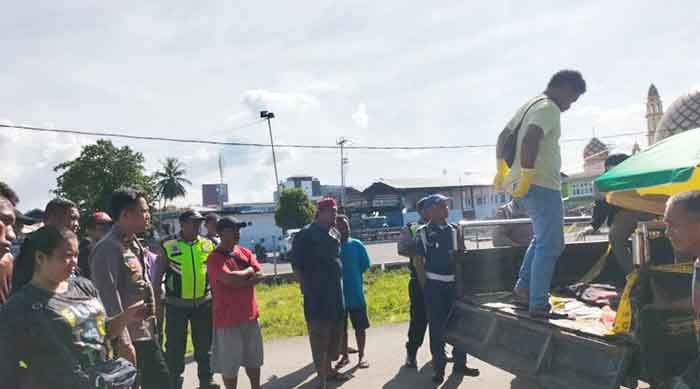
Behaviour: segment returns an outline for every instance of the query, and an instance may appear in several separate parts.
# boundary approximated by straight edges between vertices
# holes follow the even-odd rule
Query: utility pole
[[[338,139],[337,143],[340,147],[340,164],[341,180],[340,203],[340,207],[342,210],[344,206],[345,194],[345,175],[344,166],[348,163],[348,159],[344,155],[344,146],[349,140],[343,137]]]
[[[277,199],[274,199],[276,203],[281,195],[280,191],[280,187],[277,168],[275,151],[270,119],[275,118],[274,112],[262,111],[260,113],[260,117],[267,120],[269,132],[273,162],[275,177],[275,188],[277,195]]]
[[[219,157],[218,164],[220,177],[220,181],[217,193],[218,195],[218,199],[219,211],[223,211],[224,201],[224,193],[223,170],[223,158],[221,153],[220,152]]]

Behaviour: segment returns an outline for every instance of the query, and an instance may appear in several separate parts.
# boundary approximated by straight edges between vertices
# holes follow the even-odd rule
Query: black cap
[[[221,217],[217,223],[217,231],[220,232],[228,228],[239,229],[243,228],[251,224],[250,223],[242,222],[235,218],[231,216]]]
[[[420,199],[416,202],[416,210],[420,211],[423,209],[425,201],[427,198],[428,197],[424,197]]]
[[[180,214],[179,219],[179,221],[183,222],[184,221],[200,221],[204,220],[204,217],[198,211],[191,209],[189,209]]]
[[[16,221],[18,224],[27,225],[33,225],[40,222],[41,220],[30,217],[25,215],[21,212],[20,211],[15,209],[15,215]]]

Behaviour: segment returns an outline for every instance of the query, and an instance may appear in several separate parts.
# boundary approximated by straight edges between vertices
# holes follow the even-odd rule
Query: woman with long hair
[[[76,235],[68,229],[46,226],[33,233],[31,237],[32,243],[27,254],[17,263],[12,296],[0,311],[0,378],[3,388],[59,388],[82,389],[94,384],[95,367],[103,366],[108,357],[107,342],[121,333],[125,325],[132,320],[141,320],[148,310],[142,304],[128,308],[126,313],[107,322],[105,311],[95,288],[89,280],[74,275],[77,264],[78,242]]]

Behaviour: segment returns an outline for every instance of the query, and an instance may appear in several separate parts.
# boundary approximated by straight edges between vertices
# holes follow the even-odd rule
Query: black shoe
[[[417,362],[416,355],[414,354],[409,354],[411,353],[407,354],[404,366],[407,368],[416,369],[417,369]]]
[[[444,369],[440,369],[442,370],[435,370],[434,374],[432,378],[433,383],[437,384],[437,385],[441,384],[444,380],[444,376],[445,374]]]
[[[200,384],[199,389],[220,389],[219,385],[215,383],[213,379],[208,380],[210,381],[200,381]]]
[[[455,364],[453,368],[453,374],[459,374],[470,377],[477,377],[481,374],[479,370],[474,368],[470,368],[465,364]]]

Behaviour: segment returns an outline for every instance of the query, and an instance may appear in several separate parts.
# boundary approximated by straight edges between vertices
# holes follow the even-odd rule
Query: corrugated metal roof
[[[432,188],[447,187],[478,186],[491,186],[494,178],[479,174],[467,174],[460,177],[448,176],[443,177],[421,178],[380,178],[378,181],[394,188],[399,189]]]

